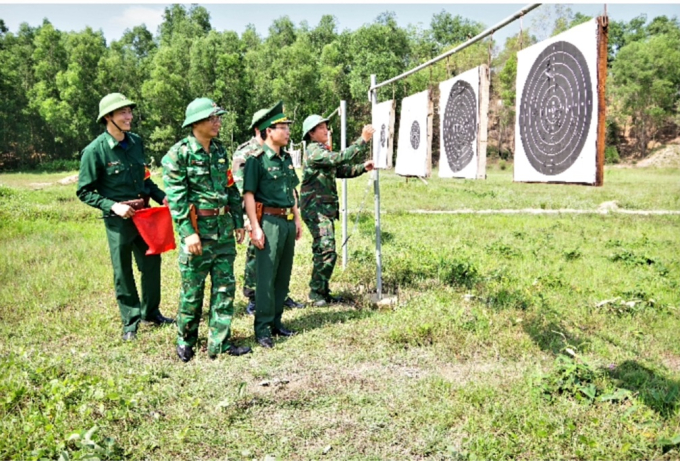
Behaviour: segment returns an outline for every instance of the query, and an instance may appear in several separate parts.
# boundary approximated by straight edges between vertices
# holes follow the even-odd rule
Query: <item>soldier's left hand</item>
[[[169,207],[169,203],[167,197],[164,197],[162,202],[163,206]]]
[[[302,236],[302,227],[301,223],[299,219],[297,219],[295,220],[296,230],[296,240],[300,240],[300,239]]]
[[[235,230],[236,238],[236,240],[238,244],[242,244],[244,240],[245,236],[245,230],[242,228]]]
[[[367,172],[372,171],[374,168],[374,164],[373,160],[369,160],[364,163],[364,166]]]

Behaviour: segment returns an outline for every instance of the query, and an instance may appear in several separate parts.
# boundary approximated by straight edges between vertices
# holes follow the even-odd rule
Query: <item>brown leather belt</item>
[[[230,207],[228,206],[224,206],[226,207],[222,207],[214,209],[197,209],[197,215],[201,217],[210,217],[222,215],[226,214],[230,212]]]
[[[290,221],[294,219],[294,216],[292,208],[286,208],[268,207],[264,206],[263,209],[263,214],[284,218]]]
[[[148,199],[146,200],[143,198],[138,198],[140,199],[136,199],[120,202],[122,204],[128,205],[136,211],[146,208],[148,208]]]

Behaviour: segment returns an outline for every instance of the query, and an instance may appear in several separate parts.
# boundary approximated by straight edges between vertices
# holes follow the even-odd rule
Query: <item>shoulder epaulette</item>
[[[257,149],[250,154],[251,157],[260,157],[264,152],[265,151],[261,148]]]
[[[248,146],[250,142],[251,141],[247,141],[243,143],[236,148],[236,150],[240,150]]]

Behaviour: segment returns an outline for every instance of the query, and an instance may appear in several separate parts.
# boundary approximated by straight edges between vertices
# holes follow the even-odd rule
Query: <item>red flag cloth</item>
[[[161,207],[146,208],[135,212],[132,219],[140,234],[149,247],[145,255],[156,255],[176,248],[176,246],[171,215],[168,206],[159,206]]]

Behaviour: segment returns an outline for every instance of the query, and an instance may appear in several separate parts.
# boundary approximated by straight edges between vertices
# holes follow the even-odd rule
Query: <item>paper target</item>
[[[597,166],[595,145],[597,121],[597,85],[596,81],[597,57],[597,23],[593,20],[518,53],[518,63],[515,180],[526,181],[594,183]]]
[[[429,91],[424,91],[407,97],[402,100],[398,143],[397,148],[397,160],[395,168],[396,173],[403,176],[410,176],[429,177],[431,170],[431,138],[432,105],[429,95]]]
[[[578,157],[585,143],[592,117],[593,95],[589,69],[582,52],[569,42],[559,41],[550,45],[543,50],[533,64],[523,90],[520,105],[520,138],[529,161],[536,170],[546,175],[556,175],[568,169]]]
[[[475,91],[469,83],[458,79],[451,88],[448,99],[442,117],[443,132],[442,137],[444,141],[443,148],[447,162],[453,172],[458,172],[468,165],[474,156],[475,150],[474,142],[477,136],[477,100]]]
[[[487,66],[481,66],[465,72],[449,80],[440,83],[440,143],[439,176],[446,178],[458,177],[472,179],[481,179],[486,177],[486,139],[489,83]]]
[[[393,99],[373,106],[372,115],[372,126],[376,129],[373,135],[373,159],[375,168],[385,169],[392,168],[394,120],[394,106]]]
[[[411,146],[414,150],[418,150],[420,143],[420,132],[421,130],[418,121],[413,121],[411,128],[410,137]]]

